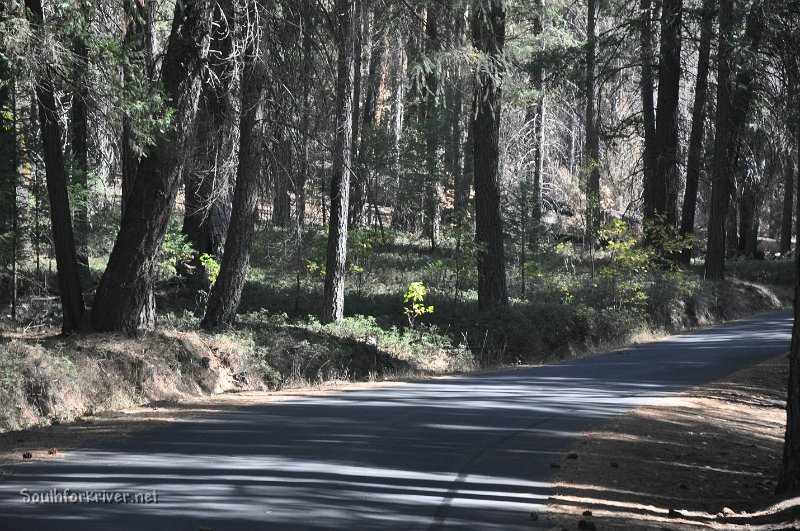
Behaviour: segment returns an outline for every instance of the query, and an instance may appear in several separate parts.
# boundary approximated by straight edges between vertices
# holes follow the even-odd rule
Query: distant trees
[[[74,260],[82,278],[57,292],[73,310],[64,330],[77,328],[81,297],[93,302],[92,327],[135,334],[155,324],[154,287],[167,277],[175,281],[204,271],[198,257],[206,253],[222,266],[215,283],[196,298],[203,328],[220,329],[233,323],[258,234],[282,236],[281,258],[291,255],[299,300],[306,259],[320,267],[325,286],[313,309],[328,323],[343,317],[348,271],[361,267],[348,254],[347,237],[371,227],[429,241],[432,260],[448,261],[451,251],[472,262],[469,293],[481,309],[503,307],[510,298],[528,299],[544,254],[553,251],[556,239],[568,240],[595,256],[600,229],[611,218],[623,217],[633,226],[663,221],[682,236],[707,231],[706,279],[723,279],[725,260],[738,253],[752,259],[760,237],[776,238],[783,256],[791,249],[797,145],[784,101],[792,97],[795,20],[792,1],[758,2],[689,0],[571,3],[457,0],[449,4],[414,1],[306,2],[299,0],[221,0],[216,3],[84,0],[76,3],[28,0],[30,12],[44,11],[47,31],[30,30],[22,10],[3,4],[3,48],[14,86],[1,103],[19,118],[13,134],[21,153],[1,185],[20,193],[1,192],[0,283],[30,257],[31,285],[57,293],[48,277],[52,258],[61,278],[70,278]],[[90,257],[94,267],[108,261],[94,297]],[[316,242],[323,226],[328,247],[304,255]],[[245,91],[244,70],[262,77]],[[688,266],[692,253],[682,252],[679,261]],[[693,92],[691,103],[678,97]]]

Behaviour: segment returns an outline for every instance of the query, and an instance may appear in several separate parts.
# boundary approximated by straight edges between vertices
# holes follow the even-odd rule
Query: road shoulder
[[[636,409],[584,434],[561,459],[553,463],[556,494],[551,501],[548,517],[556,529],[729,529],[747,525],[752,529],[791,529],[789,522],[798,525],[800,499],[788,500],[772,496],[781,463],[785,422],[785,398],[788,369],[788,356],[782,355],[761,364],[739,371],[724,379],[690,389],[676,396],[663,399],[654,405]]]

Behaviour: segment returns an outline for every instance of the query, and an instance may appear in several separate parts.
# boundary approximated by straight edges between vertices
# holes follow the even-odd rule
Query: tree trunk
[[[703,147],[705,132],[706,103],[708,96],[708,76],[710,61],[710,52],[716,3],[711,0],[704,0],[701,17],[701,29],[692,118],[692,122],[689,140],[686,174],[686,182],[679,234],[683,236],[693,234],[696,210],[699,179],[703,164]],[[680,253],[678,260],[685,265],[689,265],[691,258],[691,248],[687,248]]]
[[[337,24],[336,30],[338,47],[338,67],[336,93],[336,133],[333,156],[333,172],[330,195],[331,207],[326,259],[326,270],[322,316],[322,323],[338,322],[344,317],[344,308],[349,195],[349,181],[352,151],[354,99],[356,32],[356,4],[345,0],[336,0],[334,6]]]
[[[88,145],[87,112],[86,100],[88,96],[86,72],[88,67],[87,49],[82,39],[78,37],[74,45],[74,53],[77,60],[76,74],[73,82],[76,89],[72,95],[71,122],[72,182],[79,192],[79,199],[76,204],[74,217],[75,227],[76,252],[78,263],[79,274],[84,281],[90,281],[90,274],[88,258],[88,245],[87,241],[89,233],[88,204]]]
[[[98,286],[92,313],[92,325],[96,331],[120,330],[132,336],[155,325],[155,304],[152,290],[160,251],[179,185],[184,154],[192,137],[202,85],[202,75],[210,41],[211,9],[209,0],[196,0],[190,3],[178,0],[162,70],[165,104],[162,111],[174,110],[174,126],[155,135],[155,141],[145,156],[140,160],[122,220],[121,227],[107,266]]]
[[[378,108],[380,96],[381,75],[386,58],[387,46],[383,27],[379,20],[380,14],[375,10],[372,17],[369,59],[367,73],[364,106],[362,113],[362,137],[357,154],[356,172],[351,176],[350,218],[349,225],[354,229],[363,226],[364,222],[365,207],[367,206],[369,182],[372,171],[369,167],[369,156],[373,153],[374,143],[365,144],[364,141],[377,125]]]
[[[265,157],[262,149],[265,108],[264,87],[267,80],[261,57],[253,57],[254,51],[252,42],[246,53],[248,62],[243,73],[241,111],[239,124],[239,162],[233,200],[233,205],[225,248],[216,282],[212,287],[205,315],[201,323],[203,329],[216,330],[232,324],[239,306],[248,268],[251,246],[258,214],[259,192],[259,178],[262,172]]]
[[[292,162],[291,143],[286,130],[278,132],[278,137],[274,144],[274,157],[278,157],[278,163],[274,165],[273,179],[274,185],[274,192],[272,218],[272,222],[275,226],[283,228],[289,227],[291,220],[291,200],[290,193],[291,189],[290,174],[289,172],[292,167]]]
[[[544,126],[545,112],[544,89],[544,73],[541,61],[537,58],[534,63],[531,74],[531,84],[536,93],[534,106],[529,112],[534,123],[533,186],[532,193],[533,193],[531,213],[532,228],[533,232],[530,236],[531,245],[534,250],[538,248],[540,233],[540,225],[543,211],[542,202],[542,184],[544,164]],[[533,23],[533,35],[536,40],[542,37],[542,18],[544,14],[544,0],[537,0],[536,13]],[[525,267],[524,260],[522,264],[523,272]],[[523,227],[523,231],[527,231],[527,227]]]
[[[303,43],[303,97],[301,123],[302,145],[300,172],[297,180],[296,201],[295,211],[299,231],[304,227],[306,214],[306,185],[308,181],[310,169],[310,155],[309,151],[310,135],[311,102],[310,93],[313,76],[312,68],[313,64],[311,22],[311,11],[305,1],[302,21]]]
[[[462,77],[461,65],[457,64],[453,67],[452,80],[446,87],[448,103],[446,107],[449,111],[449,140],[446,145],[446,159],[449,171],[452,176],[454,209],[453,221],[458,224],[463,223],[467,218],[470,185],[471,179],[465,175],[464,167],[466,154],[464,148],[462,118],[464,111],[464,83]],[[466,44],[465,15],[463,11],[455,11],[452,29],[452,46],[456,48],[463,48]],[[467,122],[471,122],[471,117]]]
[[[641,67],[641,91],[644,135],[643,154],[643,210],[646,219],[651,218],[654,202],[653,191],[656,162],[656,134],[653,73],[653,48],[652,21],[653,13],[651,0],[641,0],[640,5],[641,27],[640,31],[641,45],[640,51]]]
[[[725,226],[729,195],[729,173],[731,166],[727,158],[731,139],[730,123],[731,105],[731,67],[733,20],[733,0],[721,0],[719,6],[719,39],[717,57],[717,98],[715,123],[714,162],[712,177],[712,188],[708,226],[708,237],[705,267],[705,275],[708,280],[720,280],[725,278]]]
[[[150,83],[154,82],[156,61],[155,52],[155,35],[154,28],[157,5],[154,1],[138,0],[123,0],[123,7],[125,14],[125,33],[123,39],[123,46],[128,49],[130,63],[140,62],[136,55],[144,53],[146,57],[145,62],[141,65]],[[121,211],[123,215],[136,177],[139,157],[135,143],[136,133],[136,125],[131,117],[126,112],[122,120],[121,155]],[[123,75],[125,84],[136,83],[144,83],[142,79],[136,77],[138,72],[131,72],[129,68],[124,68]]]
[[[653,174],[653,182],[650,187],[651,194],[644,210],[644,219],[665,224],[669,227],[675,227],[678,182],[679,176],[678,171],[678,121],[680,77],[681,26],[682,0],[665,0],[662,5],[657,100],[655,143],[655,170]]]
[[[596,55],[597,37],[596,32],[597,0],[588,0],[585,95],[586,99],[585,120],[586,133],[585,138],[585,161],[587,180],[587,231],[589,244],[593,245],[595,234],[599,226],[602,213],[600,191],[600,173],[599,169],[600,159],[599,127],[596,106],[597,97],[595,85],[596,69]]]
[[[791,251],[791,241],[792,233],[794,189],[795,171],[791,150],[787,154],[784,169],[785,178],[784,185],[783,210],[782,211],[780,241],[779,251],[781,256],[785,256]],[[800,176],[800,170],[796,173]]]
[[[776,494],[793,493],[800,491],[800,253],[795,252],[795,278],[794,321],[789,361],[789,377],[786,412],[787,416],[782,468],[776,489]],[[795,140],[800,143],[800,113],[795,124],[797,134]],[[795,187],[800,191],[800,167],[797,167]],[[800,214],[796,217],[795,234],[800,234]],[[796,111],[800,112],[800,93],[795,104]],[[800,213],[800,193],[798,193],[796,209]]]
[[[426,229],[432,249],[437,248],[439,244],[441,220],[441,207],[443,191],[438,169],[439,127],[439,116],[437,99],[439,76],[437,61],[440,35],[438,30],[439,18],[439,10],[434,6],[427,8],[427,22],[425,26],[426,48],[428,59],[432,64],[430,71],[426,77],[426,97],[424,107],[424,113],[426,121],[425,130],[426,201],[427,205],[426,220]]]
[[[501,78],[503,70],[501,62],[505,37],[505,14],[502,0],[492,0],[488,3],[476,0],[473,5],[473,45],[486,56],[487,68],[480,70],[477,76],[474,97],[476,112],[474,116],[474,162],[476,233],[478,272],[478,302],[480,310],[484,311],[507,305],[508,301],[506,281],[505,261],[502,226],[500,210],[499,161],[499,133],[501,109]]]
[[[35,91],[37,99],[39,122],[42,140],[47,189],[50,206],[51,225],[57,268],[59,292],[62,309],[62,332],[66,334],[78,330],[82,323],[84,310],[84,304],[73,232],[67,185],[67,177],[58,123],[59,119],[57,112],[52,79],[53,74],[51,66],[47,65],[40,79],[35,80]],[[43,16],[41,0],[26,0],[25,5],[32,15],[34,24],[42,24]]]

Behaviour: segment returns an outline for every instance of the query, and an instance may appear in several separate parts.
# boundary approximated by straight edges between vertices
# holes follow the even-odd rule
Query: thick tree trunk
[[[689,140],[686,174],[686,182],[679,234],[683,236],[693,234],[700,174],[703,166],[703,147],[705,132],[706,102],[708,98],[708,76],[710,61],[710,52],[716,3],[712,0],[704,0],[701,18],[701,29],[692,116],[692,122]],[[689,265],[691,257],[691,249],[687,248],[680,253],[678,260],[685,265]]]
[[[336,133],[333,157],[333,174],[331,184],[331,207],[326,259],[326,270],[322,316],[322,323],[338,322],[344,317],[344,305],[349,197],[349,179],[352,154],[355,68],[356,14],[355,3],[344,0],[336,0],[334,6],[337,25],[336,29],[338,48],[338,67],[336,93]]]
[[[162,69],[165,103],[162,113],[174,108],[174,127],[156,134],[155,141],[147,154],[140,160],[122,220],[121,228],[113,249],[105,272],[98,286],[92,313],[92,324],[96,331],[118,330],[134,335],[155,325],[155,308],[153,290],[158,258],[179,185],[184,154],[192,137],[202,85],[202,75],[210,40],[211,8],[209,0],[196,0],[192,2],[177,1],[172,28]]]
[[[474,136],[474,159],[476,238],[478,248],[478,304],[482,312],[508,304],[502,224],[500,213],[499,156],[499,133],[501,109],[501,89],[500,84],[503,70],[501,62],[505,37],[505,14],[502,0],[492,0],[488,3],[476,0],[473,5],[473,44],[478,50],[486,55],[487,69],[481,69],[477,76],[474,97],[476,112],[473,118]]]
[[[253,48],[249,48],[246,56],[251,63],[246,66],[243,74],[242,97],[239,131],[239,161],[228,234],[217,280],[211,291],[206,311],[200,326],[207,330],[216,330],[232,324],[239,305],[246,278],[252,241],[258,214],[259,192],[259,180],[265,160],[262,147],[265,106],[264,89],[266,81],[266,73],[259,57],[253,57]]]
[[[671,227],[675,227],[676,217],[677,193],[679,176],[678,171],[678,117],[679,103],[682,0],[665,0],[662,6],[658,85],[655,140],[655,170],[652,175],[653,183],[649,186],[651,195],[644,209],[644,220],[662,222]]]
[[[652,19],[653,15],[652,0],[640,0],[641,17],[640,42],[641,77],[640,81],[644,135],[643,154],[643,209],[646,218],[651,218],[654,201],[654,177],[656,165],[656,135],[653,70],[653,48]]]
[[[84,310],[84,302],[82,292],[67,189],[67,177],[58,123],[59,119],[56,108],[51,66],[46,66],[41,78],[35,81],[35,89],[44,156],[44,161],[54,248],[56,256],[59,292],[62,309],[62,332],[66,334],[78,330],[82,323]],[[41,0],[26,0],[25,5],[32,15],[34,24],[40,24],[44,21]]]
[[[585,95],[586,99],[585,120],[585,151],[584,164],[586,168],[587,196],[587,205],[586,210],[588,243],[593,246],[595,234],[599,226],[602,210],[600,192],[600,173],[599,169],[600,157],[599,127],[596,106],[597,97],[595,85],[596,69],[596,53],[597,39],[596,30],[597,8],[597,0],[588,0]]]
[[[787,153],[784,169],[785,180],[784,183],[784,191],[779,252],[785,257],[791,249],[791,239],[793,230],[793,213],[795,170],[791,151]],[[800,177],[800,165],[796,174]]]

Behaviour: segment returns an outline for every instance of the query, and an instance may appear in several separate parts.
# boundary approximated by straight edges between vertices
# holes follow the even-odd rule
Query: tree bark
[[[264,164],[262,144],[265,103],[264,91],[266,80],[266,74],[261,57],[254,57],[255,52],[252,42],[245,54],[249,63],[245,67],[243,75],[241,111],[239,125],[239,161],[228,234],[217,280],[211,290],[205,315],[201,323],[202,329],[217,330],[232,324],[239,306],[249,264],[250,250],[258,214],[259,192],[259,180]]]
[[[706,102],[708,98],[708,76],[710,61],[710,51],[716,2],[709,0],[704,0],[701,16],[701,28],[700,39],[692,115],[692,122],[689,140],[686,174],[686,182],[679,234],[681,236],[693,235],[700,174],[703,166],[706,108]],[[677,260],[685,265],[689,265],[691,258],[691,248],[686,248],[680,254]]]
[[[682,0],[664,0],[661,12],[661,29],[658,78],[655,142],[655,170],[652,174],[653,181],[649,188],[651,193],[644,209],[644,219],[665,224],[669,227],[675,227],[678,183],[678,120],[680,77],[681,27]]]
[[[474,172],[476,228],[478,283],[478,304],[481,312],[504,306],[508,304],[503,236],[500,212],[499,159],[499,134],[501,107],[502,56],[505,38],[505,13],[502,0],[491,0],[487,2],[476,0],[473,5],[473,45],[485,55],[485,67],[480,68],[477,76],[474,95],[476,112],[473,118],[474,136]]]
[[[354,98],[356,33],[356,4],[345,0],[336,0],[334,6],[337,25],[336,29],[338,48],[338,65],[336,95],[336,132],[333,157],[333,173],[330,192],[331,206],[326,258],[326,270],[322,316],[322,323],[338,322],[344,317],[344,305],[349,197],[349,185],[352,155]]]
[[[84,306],[67,189],[67,177],[63,154],[54,93],[52,66],[46,65],[43,72],[35,82],[39,122],[44,154],[44,162],[54,248],[56,256],[58,283],[62,309],[62,332],[66,334],[78,330],[83,322]],[[33,18],[32,23],[43,25],[43,13],[41,0],[26,0],[25,5]]]
[[[106,269],[99,283],[92,312],[92,325],[96,331],[119,330],[133,336],[155,326],[155,307],[153,290],[158,258],[179,185],[184,154],[192,137],[202,85],[202,72],[206,59],[210,40],[211,8],[209,0],[197,0],[190,2],[183,0],[176,3],[174,19],[162,70],[162,77],[165,101],[162,113],[174,108],[174,126],[156,134],[155,142],[139,163],[119,232]]]

